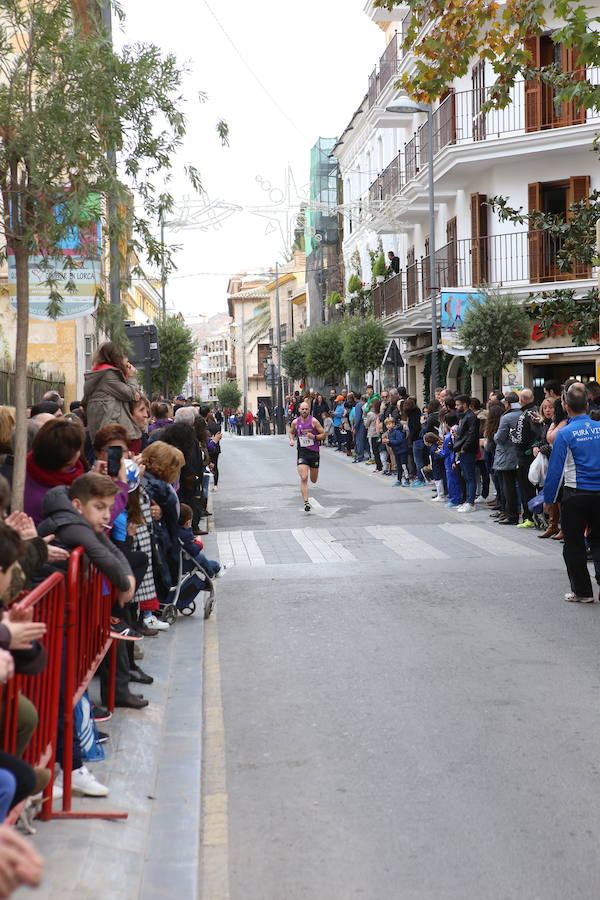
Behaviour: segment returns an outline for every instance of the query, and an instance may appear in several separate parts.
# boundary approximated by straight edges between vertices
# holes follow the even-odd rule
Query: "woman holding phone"
[[[141,436],[141,430],[132,415],[131,404],[140,400],[140,393],[135,369],[124,355],[120,354],[113,343],[107,342],[99,347],[94,358],[92,370],[84,375],[85,384],[82,405],[85,411],[90,438],[93,443],[97,431],[107,425],[118,424],[124,426],[131,440],[138,440]]]

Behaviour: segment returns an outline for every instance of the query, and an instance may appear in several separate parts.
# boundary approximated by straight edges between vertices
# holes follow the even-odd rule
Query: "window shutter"
[[[583,176],[572,176],[569,180],[569,186],[567,194],[567,219],[571,219],[572,215],[569,210],[572,203],[580,202],[588,199],[590,190],[590,176],[587,175]],[[581,262],[575,262],[573,268],[572,278],[591,278],[591,267]]]
[[[541,129],[542,119],[542,85],[539,79],[529,79],[525,81],[524,89],[525,91],[525,128],[527,132],[537,131]],[[524,44],[525,50],[528,51],[531,57],[531,67],[538,68],[541,64],[541,40],[539,36],[536,36],[525,39]]]
[[[590,178],[589,174],[584,176],[572,176],[569,180],[569,186],[567,198],[567,208],[568,210],[572,203],[588,200],[590,187]],[[567,211],[567,217],[570,218],[570,213]]]
[[[476,193],[471,195],[471,255],[472,285],[476,286],[488,282],[488,218],[487,195]]]
[[[569,53],[568,64],[569,66],[568,71],[572,72],[576,81],[586,81],[586,68],[579,63],[579,52],[576,48],[572,48],[567,52]],[[571,118],[571,124],[583,124],[586,120],[586,111],[583,106],[572,103]]]
[[[542,276],[544,272],[544,265],[542,233],[538,230],[532,229],[530,225],[528,237],[529,263],[529,279],[531,283],[538,283],[542,280]],[[535,211],[542,212],[542,187],[541,183],[530,183],[528,186],[528,210],[530,214]]]
[[[447,259],[447,286],[458,286],[457,257],[457,221],[455,216],[446,223]]]

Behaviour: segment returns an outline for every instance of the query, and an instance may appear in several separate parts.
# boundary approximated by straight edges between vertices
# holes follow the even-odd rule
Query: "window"
[[[552,85],[544,84],[538,79],[526,79],[525,84],[525,125],[528,132],[583,123],[585,119],[585,109],[572,102],[557,104],[555,91]],[[586,68],[578,64],[578,51],[553,41],[550,34],[528,38],[524,43],[531,56],[531,65],[535,68],[555,65],[563,72],[573,73],[576,80],[586,80]]]
[[[557,256],[562,244],[561,239],[530,228],[528,236],[529,262],[529,279],[533,283],[591,277],[591,268],[585,264],[576,262],[571,271],[567,273],[559,268]],[[590,176],[573,176],[563,181],[540,183],[532,183],[528,185],[528,204],[530,213],[537,210],[561,216],[564,220],[568,220],[570,204],[584,200],[589,196]]]

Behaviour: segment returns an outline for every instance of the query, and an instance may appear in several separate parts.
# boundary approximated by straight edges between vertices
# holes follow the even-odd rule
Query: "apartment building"
[[[511,104],[502,110],[485,111],[495,76],[488,62],[474,58],[468,74],[454,82],[433,108],[436,272],[441,292],[438,311],[447,366],[446,381],[451,388],[460,389],[470,380],[473,393],[481,397],[493,386],[475,372],[470,376],[454,327],[470,301],[485,284],[520,297],[566,286],[582,295],[597,282],[592,268],[580,264],[570,273],[560,272],[556,258],[559,245],[542,233],[501,221],[487,201],[496,195],[506,196],[511,207],[566,214],[570,204],[600,187],[600,172],[596,155],[590,151],[600,115],[568,104],[555,105],[551,88],[536,81],[518,81],[511,93]],[[364,12],[382,32],[383,53],[368,80],[367,91],[332,153],[339,159],[344,195],[344,259],[347,279],[359,264],[363,280],[370,281],[370,250],[393,250],[400,258],[400,273],[373,289],[375,313],[384,319],[389,335],[400,340],[406,365],[403,373],[409,392],[422,399],[431,332],[429,253],[427,130],[426,115],[390,113],[387,108],[398,93],[394,85],[400,73],[412,71],[413,55],[402,46],[409,20],[405,9],[377,10],[369,0]],[[600,360],[600,346],[573,347],[567,335],[542,338],[532,321],[531,342],[503,377],[504,384],[541,384],[547,377],[594,379]],[[552,62],[597,84],[600,73],[594,68],[578,69],[572,50],[553,42],[549,32],[527,42],[535,64],[544,65]],[[431,24],[424,19],[421,35]]]
[[[230,373],[232,378],[237,380],[243,395],[242,403],[244,407],[256,413],[259,399],[271,404],[271,391],[266,384],[265,371],[267,360],[271,356],[272,348],[266,330],[263,338],[259,337],[258,341],[252,341],[248,332],[248,327],[255,315],[259,315],[269,301],[271,296],[267,288],[270,281],[270,276],[248,276],[241,274],[233,276],[229,281],[227,295],[228,311],[231,319],[230,332],[231,358]]]

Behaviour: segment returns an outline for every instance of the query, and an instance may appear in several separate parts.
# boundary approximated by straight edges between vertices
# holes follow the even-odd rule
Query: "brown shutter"
[[[527,132],[537,131],[541,129],[542,121],[542,85],[539,79],[527,79],[524,86],[525,92],[525,127]],[[540,46],[541,40],[539,36],[536,36],[525,39],[524,46],[531,56],[531,67],[538,68],[541,64],[541,51]]]
[[[585,108],[571,101],[562,104],[559,117],[554,111],[554,126],[563,126],[584,123],[586,119]],[[583,81],[586,77],[586,72],[585,67],[578,64],[579,51],[574,48],[568,48],[563,44],[561,44],[561,66],[563,72],[572,74],[575,81]]]
[[[569,180],[569,187],[567,193],[567,219],[571,219],[570,207],[572,203],[580,202],[588,199],[590,190],[590,176],[572,176]],[[581,262],[576,261],[573,266],[572,278],[591,278],[591,267]]]
[[[446,223],[447,259],[447,286],[458,287],[457,256],[457,221],[455,216]]]
[[[487,196],[479,193],[471,194],[471,253],[472,285],[476,286],[487,282],[488,278],[488,217]]]
[[[536,229],[532,229],[530,224],[528,238],[529,260],[529,279],[531,283],[539,283],[542,279],[544,272],[544,261],[542,233]],[[530,215],[535,211],[542,212],[542,187],[541,183],[532,183],[528,185],[528,210]]]
[[[567,218],[571,217],[569,210],[572,203],[580,202],[588,199],[590,187],[590,175],[583,176],[574,176],[569,178],[569,186],[567,196]]]

